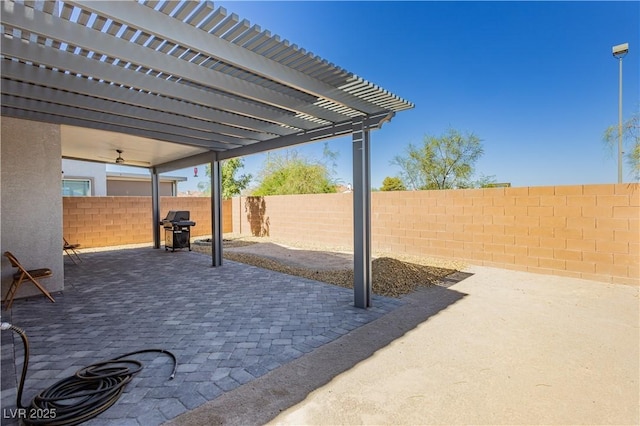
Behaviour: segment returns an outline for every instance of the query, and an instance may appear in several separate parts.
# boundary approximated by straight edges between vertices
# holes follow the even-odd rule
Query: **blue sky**
[[[420,144],[426,134],[440,136],[449,128],[473,133],[482,139],[485,153],[476,166],[476,174],[493,175],[498,182],[509,182],[516,186],[612,183],[617,182],[617,155],[603,147],[602,136],[604,129],[618,122],[618,60],[612,56],[611,47],[628,41],[631,51],[623,60],[624,118],[638,112],[640,107],[640,2],[246,2],[216,2],[231,12],[414,103],[416,108],[399,113],[380,130],[372,132],[372,186],[379,187],[385,176],[397,176],[400,170],[389,162],[396,155],[404,153],[408,144]],[[351,182],[351,138],[331,139],[329,148],[339,153],[337,177],[344,184]],[[245,157],[245,173],[259,174],[265,155]],[[297,148],[301,153],[316,158],[322,157],[323,143]],[[192,168],[171,174],[182,174],[190,178],[180,189],[194,189],[204,173],[194,180]],[[624,181],[631,179],[625,164]]]

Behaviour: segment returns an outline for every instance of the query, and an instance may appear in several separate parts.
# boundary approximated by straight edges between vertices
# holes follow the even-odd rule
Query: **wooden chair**
[[[63,249],[67,256],[72,260],[74,264],[77,264],[76,259],[75,261],[72,255],[76,255],[75,256],[79,262],[83,262],[82,261],[76,249],[80,247],[80,244],[70,244],[63,236]]]
[[[5,298],[5,310],[11,309],[14,297],[21,283],[28,281],[32,282],[51,302],[55,303],[54,299],[51,295],[35,278],[46,278],[53,275],[51,269],[47,268],[43,268],[30,270],[26,270],[20,263],[13,254],[7,251],[3,254],[8,258],[12,265],[12,266],[19,269],[13,274],[13,280],[6,297]]]

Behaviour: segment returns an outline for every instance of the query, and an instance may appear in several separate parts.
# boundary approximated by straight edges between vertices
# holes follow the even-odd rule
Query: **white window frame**
[[[90,178],[68,178],[66,177],[62,179],[61,190],[63,196],[67,197],[82,196],[92,196],[93,192],[93,180]],[[76,195],[72,193],[70,194],[65,194],[65,182],[71,182],[69,181],[82,182],[88,184],[88,190],[86,194],[82,195]]]

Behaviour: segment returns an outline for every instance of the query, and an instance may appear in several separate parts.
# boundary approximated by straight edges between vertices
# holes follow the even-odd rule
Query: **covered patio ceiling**
[[[363,308],[371,306],[370,132],[392,118],[396,112],[412,108],[413,104],[253,24],[208,1],[39,1],[1,1],[2,44],[1,115],[61,125],[61,157],[102,162],[115,162],[121,149],[125,164],[141,165],[151,170],[154,235],[154,248],[160,248],[159,174],[204,163],[211,163],[212,239],[212,266],[222,266],[221,183],[221,160],[346,135],[353,136],[354,305]]]
[[[218,160],[339,136],[352,134],[354,121],[363,121],[364,130],[377,128],[397,112],[414,107],[411,103],[245,20],[208,1],[2,1],[2,115],[62,125],[62,157],[103,162],[114,162],[117,148],[123,150],[123,157],[129,164],[155,168],[161,172],[211,161],[212,150]]]

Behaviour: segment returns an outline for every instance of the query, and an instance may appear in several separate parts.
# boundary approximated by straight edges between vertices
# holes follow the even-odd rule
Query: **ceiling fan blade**
[[[149,167],[150,167],[151,163],[149,162],[144,161],[130,160],[121,156],[122,157],[119,157],[123,159],[123,161],[119,163],[117,162],[117,158],[111,157],[102,156],[98,156],[98,158],[104,159],[106,163],[108,163],[126,166]]]
[[[121,165],[127,165],[145,167],[150,167],[151,163],[150,162],[133,160],[129,160],[125,159],[123,164]]]
[[[117,152],[118,156],[115,160],[115,164],[126,165],[134,166],[149,167],[151,163],[147,162],[134,160],[128,160],[124,158],[123,159],[124,150],[120,149],[116,149],[116,154]]]

